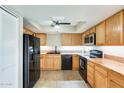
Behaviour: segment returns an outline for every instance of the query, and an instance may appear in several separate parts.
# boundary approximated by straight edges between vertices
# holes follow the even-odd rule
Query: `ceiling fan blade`
[[[65,25],[70,25],[72,23],[60,23],[58,24]]]

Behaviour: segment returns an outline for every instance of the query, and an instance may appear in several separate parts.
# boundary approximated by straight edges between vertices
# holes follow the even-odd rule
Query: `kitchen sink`
[[[49,52],[46,54],[60,54],[60,52],[52,51],[53,52]]]

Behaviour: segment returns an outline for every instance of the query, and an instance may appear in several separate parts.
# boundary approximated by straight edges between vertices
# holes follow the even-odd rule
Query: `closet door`
[[[19,40],[18,35],[18,19],[10,13],[4,10],[0,7],[0,87],[9,88],[18,87],[18,60],[19,62],[18,57],[18,46],[19,48],[18,44],[19,44],[18,38]]]

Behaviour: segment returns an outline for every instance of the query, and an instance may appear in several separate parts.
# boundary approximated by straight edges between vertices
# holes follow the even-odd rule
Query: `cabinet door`
[[[122,87],[113,81],[110,81],[110,88],[122,88]]]
[[[71,46],[71,34],[62,34],[61,37],[61,42],[63,46]]]
[[[36,37],[40,38],[40,46],[45,46],[46,45],[46,41],[47,35],[42,33],[38,33],[37,32]]]
[[[23,31],[24,34],[33,35],[33,37],[35,33],[32,31],[26,28],[24,28]]]
[[[75,70],[79,70],[79,56],[77,55],[73,55],[72,58],[72,69]]]
[[[96,32],[96,31],[95,27],[94,27],[90,29],[89,32],[91,34]]]
[[[71,45],[73,46],[77,46],[82,45],[82,38],[81,34],[72,34],[71,37]]]
[[[105,21],[96,26],[96,45],[104,45],[105,43]]]
[[[53,69],[56,70],[60,70],[61,68],[61,56],[59,55],[54,55],[54,56]]]
[[[85,32],[84,32],[86,36],[90,34],[90,31],[88,30]]]
[[[53,55],[49,54],[47,54],[46,57],[45,62],[45,66],[46,70],[53,70]]]
[[[82,33],[82,45],[86,44],[85,43],[85,33]]]
[[[97,71],[95,71],[95,87],[98,88],[107,88],[107,77],[105,76],[101,73]]]
[[[120,45],[124,44],[124,40],[123,27],[123,11],[122,11],[106,20],[106,43],[110,45]]]
[[[111,88],[120,88],[120,87],[124,88],[124,76],[118,73],[113,71],[109,71],[109,81],[108,86]]]
[[[46,69],[45,66],[45,55],[41,55],[40,62],[40,68],[41,70],[45,70]]]
[[[88,62],[87,69],[87,80],[90,85],[92,86],[90,87],[94,87],[94,64],[92,62]]]

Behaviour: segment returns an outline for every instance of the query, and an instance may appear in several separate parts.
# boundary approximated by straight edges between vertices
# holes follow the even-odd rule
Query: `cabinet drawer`
[[[95,65],[95,70],[101,73],[105,76],[107,76],[107,69],[106,69],[101,66],[99,66]]]
[[[119,74],[115,72],[111,71],[109,75],[110,75],[110,81],[112,81],[119,85],[119,86],[124,87],[124,76],[122,76]],[[111,83],[110,82],[110,84],[111,84]]]
[[[112,81],[110,81],[110,88],[123,88],[120,86],[116,83]]]
[[[89,60],[87,64],[91,66],[92,67],[94,67],[94,63],[90,61]]]

